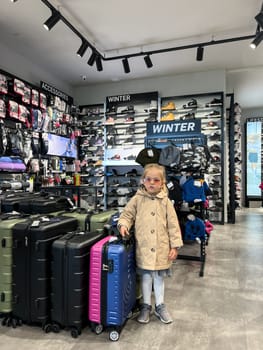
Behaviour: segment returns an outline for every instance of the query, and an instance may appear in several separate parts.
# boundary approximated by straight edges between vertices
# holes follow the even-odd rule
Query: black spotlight
[[[128,60],[129,59],[125,58],[122,60],[123,68],[125,73],[130,73],[130,69]]]
[[[202,61],[203,59],[204,47],[200,46],[198,46],[196,56],[196,60],[198,61]]]
[[[16,2],[19,0],[11,0],[11,2],[15,3]]]
[[[50,31],[60,19],[60,13],[58,11],[54,10],[52,10],[52,14],[50,18],[48,18],[48,19],[43,25],[46,30]]]
[[[96,58],[97,55],[95,51],[93,51],[88,61],[86,62],[91,66],[93,66],[94,62],[95,62]]]
[[[98,54],[96,57],[96,63],[97,71],[102,71],[103,70],[101,58]]]
[[[255,18],[257,22],[260,26],[262,29],[263,27],[263,12],[258,13],[255,17]]]
[[[147,68],[149,68],[153,67],[153,64],[149,55],[146,55],[144,58],[145,63]]]
[[[254,39],[250,44],[250,46],[252,49],[256,49],[256,48],[260,43],[263,39],[263,31],[259,31],[256,35]]]
[[[83,56],[88,48],[88,46],[89,46],[87,41],[83,39],[82,38],[82,43],[80,47],[77,52],[77,54],[79,57],[83,57]]]

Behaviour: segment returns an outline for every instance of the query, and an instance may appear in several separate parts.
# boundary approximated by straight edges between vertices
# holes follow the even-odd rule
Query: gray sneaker
[[[166,308],[165,304],[161,304],[155,307],[155,314],[162,322],[166,324],[174,322]]]
[[[143,324],[149,323],[150,319],[150,315],[152,308],[150,305],[146,304],[142,304],[140,309],[140,313],[138,317],[137,316],[137,321],[140,323],[145,323]]]

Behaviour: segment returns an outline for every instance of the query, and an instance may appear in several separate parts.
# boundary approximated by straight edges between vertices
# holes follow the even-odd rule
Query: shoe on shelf
[[[157,120],[157,113],[151,116],[151,113],[150,116],[147,118],[143,120],[146,122],[156,122]]]
[[[180,120],[184,120],[195,119],[195,113],[188,113],[180,117]]]
[[[120,111],[121,114],[129,113],[130,114],[134,114],[135,113],[134,106],[132,105],[128,106],[127,105],[127,109],[126,107],[125,109]]]
[[[175,120],[175,115],[172,113],[170,112],[161,117],[161,121],[171,121]]]
[[[208,130],[219,129],[219,127],[217,123],[213,121],[209,121],[206,125],[202,126],[203,131],[204,130]]]
[[[107,125],[114,125],[115,123],[115,119],[112,117],[108,117],[105,122],[104,124]]]
[[[198,104],[197,105],[197,100],[195,99],[191,99],[188,103],[184,104],[183,107],[184,109],[191,108],[197,108]]]
[[[152,310],[152,306],[144,303],[140,306],[140,312],[138,318],[137,316],[137,321],[140,323],[146,324],[149,323],[150,319],[150,315]]]
[[[210,107],[214,105],[221,105],[222,104],[222,100],[217,98],[214,98],[213,100],[208,103],[206,103],[206,107]]]
[[[166,308],[165,304],[161,304],[155,307],[155,314],[163,323],[168,324],[173,322],[173,320],[170,315]]]
[[[175,110],[176,108],[175,103],[170,101],[171,102],[169,102],[165,105],[161,107],[161,110],[164,111],[171,110]]]
[[[130,116],[126,118],[125,121],[126,124],[133,123],[135,123],[134,119],[135,118]]]
[[[126,144],[126,145],[129,144],[134,144],[134,141],[132,137],[128,137],[127,139],[122,142]]]
[[[209,117],[218,117],[222,114],[218,111],[214,110],[208,114],[204,115],[206,116]]]

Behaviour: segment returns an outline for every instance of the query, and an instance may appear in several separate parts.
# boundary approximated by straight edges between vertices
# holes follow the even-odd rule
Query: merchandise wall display
[[[224,151],[224,100],[222,92],[213,92],[208,94],[200,94],[183,96],[167,97],[161,99],[161,121],[167,122],[167,124],[173,126],[172,132],[174,132],[173,136],[169,136],[169,141],[173,141],[176,146],[179,141],[179,147],[183,150],[186,155],[186,159],[192,166],[198,158],[193,156],[192,158],[187,154],[187,150],[191,149],[193,145],[206,145],[210,155],[209,166],[204,167],[197,176],[207,182],[212,194],[208,196],[209,204],[207,209],[209,213],[209,219],[213,222],[224,224]],[[175,174],[180,176],[182,171],[188,176],[188,166],[187,163],[182,165]],[[200,123],[200,130],[198,126],[195,134],[196,123]],[[179,133],[181,136],[181,140],[175,139]],[[161,143],[162,148],[166,143]],[[148,139],[148,145],[152,142]],[[190,169],[192,173],[196,169]],[[161,141],[164,141],[164,136]]]

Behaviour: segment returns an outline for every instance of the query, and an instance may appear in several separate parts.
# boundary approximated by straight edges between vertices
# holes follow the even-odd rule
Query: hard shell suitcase
[[[89,270],[90,252],[91,246],[103,238],[104,234],[99,232],[89,232],[85,233],[70,233],[53,242],[52,247],[52,282],[51,286],[52,292],[51,296],[52,306],[51,314],[52,330],[57,333],[61,327],[70,329],[72,337],[76,338],[80,334],[82,329],[87,325],[87,316],[89,285]]]
[[[90,230],[91,232],[104,229],[104,226],[107,225],[113,226],[117,221],[119,217],[119,213],[118,210],[107,210],[99,213],[93,214],[90,217]]]
[[[50,194],[43,194],[39,196],[37,196],[34,198],[27,198],[24,200],[19,204],[19,211],[24,213],[37,214],[49,214],[56,211],[65,210],[74,207],[74,203],[70,200],[70,198],[63,196],[58,196]]]
[[[14,211],[19,212],[21,203],[28,203],[35,200],[35,198],[37,198],[41,196],[40,192],[34,193],[18,191],[10,191],[12,192],[7,192],[2,195],[1,198],[1,212],[4,213],[8,213]]]
[[[12,320],[10,316],[12,311],[12,257],[13,227],[18,223],[27,219],[29,217],[18,214],[4,214],[0,214],[0,272],[0,313],[3,318],[2,325],[9,325]]]
[[[125,241],[114,236],[108,236],[91,247],[90,262],[89,309],[89,320],[91,323],[91,327],[97,334],[101,333],[104,327],[112,329],[109,334],[110,340],[115,341],[119,339],[120,332],[127,319],[131,313],[136,303],[136,279],[135,256],[135,249],[133,239]]]
[[[90,217],[91,213],[89,212],[84,208],[73,208],[66,211],[62,211],[50,213],[53,215],[60,215],[72,217],[76,218],[78,221],[78,227],[79,231],[85,232],[87,231],[91,231],[90,228]]]
[[[40,324],[47,333],[51,329],[47,326],[50,319],[51,307],[51,255],[52,243],[57,239],[67,233],[77,229],[78,223],[76,219],[59,215],[58,217],[38,217],[16,224],[13,229],[13,262],[12,266],[13,282],[12,286],[13,302],[13,315],[16,320],[31,324]]]

